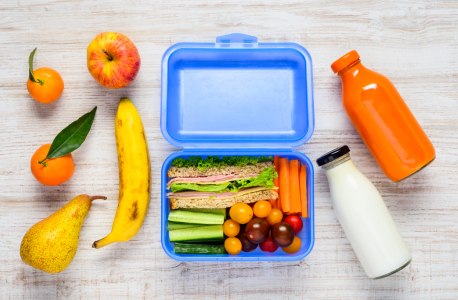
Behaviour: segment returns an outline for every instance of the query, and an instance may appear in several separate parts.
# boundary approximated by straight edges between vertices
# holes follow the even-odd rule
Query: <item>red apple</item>
[[[141,61],[139,53],[133,42],[126,36],[120,33],[112,32],[105,32],[98,35],[89,45],[87,49],[87,63],[88,69],[91,74],[98,83],[105,87],[117,89],[127,86],[134,81],[140,68]]]

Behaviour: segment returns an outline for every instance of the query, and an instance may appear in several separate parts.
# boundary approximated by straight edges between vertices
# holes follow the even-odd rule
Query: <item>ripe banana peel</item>
[[[111,233],[104,238],[93,243],[93,248],[100,248],[116,242],[122,242],[130,240],[138,233],[141,228],[148,210],[150,195],[150,164],[148,148],[143,126],[140,116],[131,101],[127,98],[122,98],[119,104],[117,114],[115,120],[115,130],[119,170],[119,202]]]

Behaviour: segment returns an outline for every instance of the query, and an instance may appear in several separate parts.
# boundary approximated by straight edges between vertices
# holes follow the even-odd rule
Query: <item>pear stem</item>
[[[90,195],[89,200],[93,201],[94,200],[100,199],[105,200],[108,198],[104,196],[91,196]]]

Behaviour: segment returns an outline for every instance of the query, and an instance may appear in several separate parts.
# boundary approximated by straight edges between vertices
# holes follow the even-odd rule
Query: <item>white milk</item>
[[[383,278],[392,274],[407,266],[410,262],[411,258],[410,252],[379,193],[372,183],[357,169],[347,153],[333,161],[322,166],[328,178],[334,211],[362,266],[367,275],[373,279]]]

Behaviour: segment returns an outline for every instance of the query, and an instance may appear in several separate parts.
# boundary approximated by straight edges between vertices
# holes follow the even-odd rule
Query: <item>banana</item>
[[[119,201],[117,211],[115,216],[111,233],[103,239],[94,242],[92,248],[100,248],[116,242],[122,242],[130,240],[138,233],[141,228],[147,213],[150,197],[150,163],[147,143],[142,122],[138,113],[131,101],[127,98],[121,98],[115,120],[115,130],[119,170]]]

